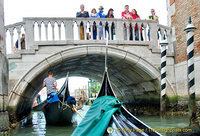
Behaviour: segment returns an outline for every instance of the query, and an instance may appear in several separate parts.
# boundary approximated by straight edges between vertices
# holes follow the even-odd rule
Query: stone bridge
[[[22,22],[6,26],[7,42],[7,48],[13,49],[14,44],[16,39],[20,40],[21,34],[25,32],[26,49],[22,50],[20,49],[14,54],[13,50],[7,55],[9,62],[9,104],[8,102],[10,113],[15,117],[20,118],[30,113],[32,106],[33,100],[42,87],[42,82],[45,77],[49,69],[53,70],[54,74],[57,79],[65,77],[67,72],[69,72],[71,76],[79,76],[86,77],[101,81],[104,70],[104,59],[106,39],[105,28],[103,31],[104,36],[102,40],[99,40],[99,22],[102,22],[103,29],[107,23],[110,29],[113,22],[115,26],[114,36],[113,40],[109,40],[108,51],[108,69],[110,76],[111,82],[118,96],[129,102],[135,99],[136,96],[153,94],[159,97],[160,93],[160,52],[158,36],[161,41],[164,36],[168,41],[167,63],[168,81],[167,94],[175,93],[173,89],[175,84],[174,67],[174,54],[172,34],[171,28],[159,24],[155,21],[145,20],[133,20],[111,19],[96,19],[86,18],[88,19],[78,18],[24,18]],[[130,23],[134,27],[137,23],[139,30],[139,39],[135,41],[135,32],[133,28],[133,40],[129,40],[130,32]],[[93,31],[92,27],[96,22],[97,34],[97,40],[93,40],[92,32],[89,32],[88,27]],[[85,40],[80,40],[80,24],[83,24]],[[87,35],[91,35],[89,39]]]

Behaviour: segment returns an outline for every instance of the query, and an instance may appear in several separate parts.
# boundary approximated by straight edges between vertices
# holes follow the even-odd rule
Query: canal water
[[[43,112],[33,112],[32,115],[32,123],[28,124],[30,125],[24,125],[27,123],[22,122],[22,124],[20,128],[13,130],[12,129],[11,136],[70,136],[73,132],[73,131],[76,127],[81,121],[81,118],[77,115],[74,116],[73,119],[74,124],[73,125],[61,127],[62,126],[46,126],[45,116],[44,116]],[[188,117],[169,117],[165,119],[161,119],[160,117],[156,116],[142,116],[138,118],[154,129],[165,129],[182,128],[187,126],[188,124]],[[84,105],[82,110],[79,110],[80,113],[84,116],[89,108],[90,108],[90,106],[86,106]],[[162,131],[161,134],[165,135]]]

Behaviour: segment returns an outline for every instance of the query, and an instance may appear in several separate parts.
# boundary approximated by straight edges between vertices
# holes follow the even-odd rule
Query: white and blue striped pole
[[[187,59],[188,71],[187,75],[188,79],[188,88],[189,100],[189,104],[190,120],[190,125],[197,124],[195,123],[197,119],[196,118],[196,109],[195,92],[195,81],[194,64],[194,57],[193,59],[194,53],[194,30],[197,28],[191,24],[192,20],[191,22],[191,17],[189,17],[189,21],[187,27],[183,30],[186,31],[187,45]]]
[[[161,113],[161,116],[164,116],[166,109],[166,61],[167,57],[166,59],[167,51],[167,47],[168,43],[167,40],[165,40],[160,43],[161,47],[161,96],[160,100],[161,99],[160,104],[161,108],[160,106]]]

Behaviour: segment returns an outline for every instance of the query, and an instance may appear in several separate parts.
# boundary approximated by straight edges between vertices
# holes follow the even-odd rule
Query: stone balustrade
[[[6,45],[11,47],[13,54],[13,47],[15,44],[14,37],[19,43],[17,44],[20,45],[20,40],[22,32],[23,33],[21,29],[23,29],[26,36],[25,40],[26,42],[26,49],[31,49],[35,45],[54,45],[65,44],[68,42],[74,42],[78,41],[80,44],[81,42],[88,43],[97,43],[102,41],[106,39],[106,30],[114,32],[109,34],[109,43],[118,43],[138,44],[136,45],[144,44],[148,44],[151,49],[159,49],[158,42],[158,37],[161,39],[165,37],[169,42],[171,35],[171,28],[169,27],[158,24],[158,22],[150,20],[130,20],[118,19],[86,18],[24,18],[22,22],[21,22],[6,26],[5,28],[7,36],[10,36],[9,40]],[[103,36],[101,40],[99,39],[100,23],[103,28]],[[81,40],[80,34],[81,28],[83,31],[84,39]],[[94,39],[93,31],[96,31],[97,34],[96,39]],[[139,31],[135,32],[136,24]],[[15,36],[14,29],[18,33]],[[136,38],[136,32],[139,35]],[[21,50],[21,47],[19,45],[19,50]],[[106,25],[108,27],[105,29]],[[94,26],[96,30],[93,29]]]

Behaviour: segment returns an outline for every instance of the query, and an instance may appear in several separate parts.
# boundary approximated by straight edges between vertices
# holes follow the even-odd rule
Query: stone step
[[[9,59],[21,59],[22,57],[22,55],[35,55],[36,51],[35,49],[27,49],[25,50],[19,50],[15,53],[17,54],[8,54],[7,57]]]

